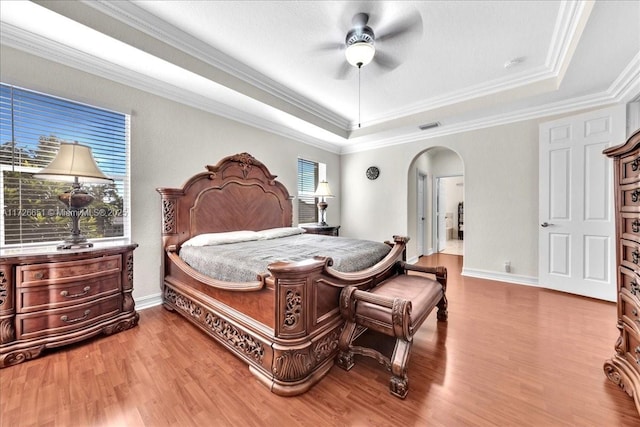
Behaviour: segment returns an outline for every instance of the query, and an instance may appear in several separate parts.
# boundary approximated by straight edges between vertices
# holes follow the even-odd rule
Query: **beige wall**
[[[367,237],[376,240],[388,238],[394,234],[408,235],[415,240],[415,200],[408,202],[415,196],[415,172],[411,170],[413,160],[431,147],[446,147],[459,155],[464,166],[465,232],[464,269],[491,272],[502,272],[504,260],[511,261],[513,274],[529,277],[537,277],[538,157],[538,120],[532,120],[513,124],[478,130],[364,152],[347,154],[341,157],[343,184],[343,210],[341,218],[345,233]],[[437,159],[421,159],[413,165],[431,176],[441,174]],[[375,162],[382,170],[379,180],[369,182],[364,176],[364,169]],[[407,254],[408,259],[416,258],[416,244],[409,244]],[[425,249],[431,244],[426,239]]]
[[[135,253],[134,299],[141,302],[159,297],[161,279],[160,270],[161,251],[160,230],[160,198],[154,188],[180,186],[191,175],[203,171],[206,164],[214,164],[225,156],[241,152],[248,152],[267,165],[272,173],[295,195],[297,186],[297,157],[300,156],[327,164],[328,178],[337,197],[331,199],[327,215],[328,223],[338,223],[341,206],[339,155],[329,152],[232,121],[83,72],[2,46],[0,53],[0,81],[89,104],[131,114],[131,206],[132,240],[140,244]]]

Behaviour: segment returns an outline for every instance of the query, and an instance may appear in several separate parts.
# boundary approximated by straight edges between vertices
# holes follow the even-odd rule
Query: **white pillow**
[[[182,246],[207,246],[234,243],[253,240],[257,240],[261,237],[256,231],[242,230],[238,231],[215,233],[209,233],[197,235],[183,243]]]
[[[271,239],[290,236],[305,233],[304,229],[297,227],[281,227],[279,228],[275,228],[258,231],[261,240]]]

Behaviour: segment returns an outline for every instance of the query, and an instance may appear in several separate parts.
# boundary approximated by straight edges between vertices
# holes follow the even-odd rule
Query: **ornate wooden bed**
[[[338,350],[338,339],[344,323],[339,313],[339,294],[348,284],[361,289],[368,289],[396,274],[396,262],[403,258],[407,238],[394,236],[394,242],[386,242],[392,247],[386,257],[372,266],[360,271],[345,273],[333,269],[331,257],[318,257],[298,262],[276,262],[269,265],[269,272],[249,282],[228,282],[215,279],[198,272],[180,259],[179,252],[182,244],[192,237],[205,233],[216,233],[240,230],[259,230],[292,226],[292,203],[288,191],[264,165],[246,152],[224,158],[216,165],[205,166],[207,170],[188,179],[182,188],[158,188],[162,201],[163,279],[163,303],[166,308],[178,312],[248,364],[251,372],[274,393],[289,396],[303,393],[320,380],[331,368]]]

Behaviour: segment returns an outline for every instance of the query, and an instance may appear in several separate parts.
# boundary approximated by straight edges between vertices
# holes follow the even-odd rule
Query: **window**
[[[103,173],[113,179],[113,183],[105,184],[83,185],[83,189],[94,197],[92,204],[84,211],[80,221],[81,232],[89,239],[130,237],[128,212],[129,206],[129,186],[128,163],[129,139],[129,115],[101,109],[0,83],[0,205],[4,208],[0,223],[0,246],[52,242],[62,240],[69,234],[70,220],[57,196],[71,188],[69,183],[52,181],[34,178],[33,174],[49,164],[57,153],[60,142],[77,142],[91,147],[94,158]]]
[[[298,223],[302,224],[307,223],[317,223],[319,220],[317,204],[316,198],[313,196],[319,181],[326,179],[326,164],[298,158]]]

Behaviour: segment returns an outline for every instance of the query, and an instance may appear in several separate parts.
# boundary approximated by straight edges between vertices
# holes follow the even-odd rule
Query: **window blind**
[[[319,174],[319,163],[299,158],[298,159],[298,223],[309,223],[318,222],[318,211],[315,198],[313,195],[317,186]]]
[[[94,197],[94,201],[83,213],[80,223],[82,233],[88,238],[130,237],[129,209],[130,205],[128,164],[129,154],[129,115],[103,109],[0,83],[0,204],[4,208],[0,226],[0,246],[51,242],[64,239],[69,233],[70,221],[63,204],[57,199],[58,195],[71,189],[68,183],[33,178],[33,174],[49,164],[58,152],[60,142],[76,142],[90,146],[94,157],[101,171],[115,181],[109,184],[83,185],[83,189]]]

